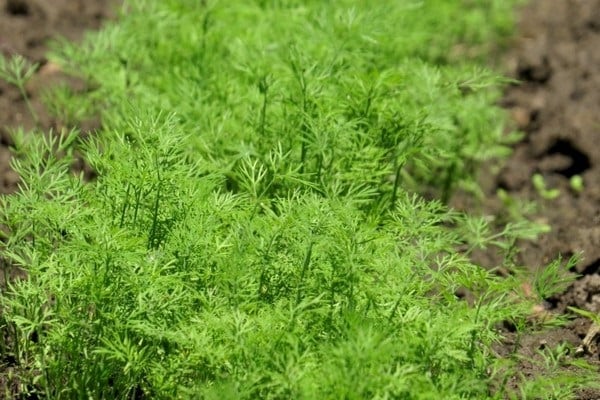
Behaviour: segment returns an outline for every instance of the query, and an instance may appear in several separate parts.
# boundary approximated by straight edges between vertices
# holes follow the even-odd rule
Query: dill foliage
[[[503,79],[480,65],[492,42],[510,33],[513,1],[243,1],[127,1],[122,17],[77,45],[57,44],[52,57],[66,69],[89,82],[85,94],[59,88],[47,100],[67,127],[95,115],[101,118],[102,128],[84,140],[76,130],[48,135],[15,134],[14,169],[22,176],[19,193],[1,198],[0,222],[6,227],[2,256],[8,266],[26,271],[27,278],[10,280],[1,295],[0,327],[10,339],[1,348],[18,363],[23,391],[53,398],[360,399],[421,399],[498,398],[491,388],[511,372],[490,346],[500,338],[496,326],[506,320],[523,327],[530,302],[516,301],[518,280],[501,278],[470,262],[468,252],[460,252],[471,232],[478,244],[504,240],[487,232],[485,222],[449,210],[444,203],[457,188],[479,193],[475,178],[480,162],[508,154],[507,137],[502,135],[504,115],[495,105]],[[97,176],[89,183],[70,169],[81,155]],[[454,294],[461,287],[475,295],[471,305]],[[558,286],[545,276],[545,292]]]

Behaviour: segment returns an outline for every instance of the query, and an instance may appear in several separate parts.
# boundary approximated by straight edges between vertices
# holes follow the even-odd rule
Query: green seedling
[[[568,309],[590,320],[594,323],[598,325],[600,325],[600,314],[592,312],[575,307],[573,307],[569,306]]]
[[[571,188],[575,193],[580,194],[583,192],[584,188],[584,183],[583,178],[579,175],[575,175],[570,178],[569,184],[570,183]]]
[[[28,110],[37,125],[40,122],[37,114],[33,108],[26,90],[25,87],[27,83],[38,69],[39,65],[36,63],[32,64],[21,55],[14,55],[8,61],[0,52],[0,79],[4,80],[8,83],[14,85],[19,91],[26,104]]]
[[[551,200],[555,199],[560,195],[560,191],[557,189],[548,189],[546,185],[545,181],[542,175],[537,173],[532,176],[532,182],[534,187],[540,196],[547,200]]]
[[[537,210],[538,207],[536,203],[522,200],[517,197],[510,194],[505,190],[500,187],[496,192],[497,197],[503,203],[503,214],[507,214],[500,219],[505,223],[526,223]],[[540,233],[548,232],[551,228],[545,224],[531,223],[533,225],[537,225],[537,229],[541,229]]]
[[[533,280],[533,287],[540,300],[541,299],[547,299],[554,295],[564,292],[575,280],[576,276],[568,272],[577,264],[579,257],[575,256],[568,259],[564,266],[560,258],[551,263],[544,268],[537,270]]]
[[[496,193],[498,197],[506,208],[511,208],[515,206],[515,201],[504,189],[500,188],[501,189],[498,189]]]

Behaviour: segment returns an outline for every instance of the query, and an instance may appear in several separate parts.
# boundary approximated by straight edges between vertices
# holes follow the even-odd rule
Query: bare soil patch
[[[31,81],[27,88],[33,107],[40,116],[41,128],[46,129],[54,127],[55,123],[44,111],[41,102],[42,95],[47,86],[46,81],[56,82],[59,72],[48,67],[45,55],[48,50],[48,41],[60,37],[70,40],[78,40],[86,30],[99,28],[103,20],[114,15],[116,0],[54,0],[50,1],[40,0],[0,0],[0,51],[7,58],[19,53],[32,63],[38,63],[40,67],[37,75]],[[34,128],[35,123],[17,89],[0,80],[0,193],[11,193],[17,188],[18,176],[9,168],[10,156],[9,147],[11,143],[9,131],[13,128],[20,126],[27,130]]]
[[[542,236],[538,241],[521,243],[520,264],[533,268],[541,268],[559,255],[566,257],[582,252],[583,256],[572,272],[580,275],[576,282],[563,293],[547,300],[551,313],[562,314],[568,312],[567,306],[573,306],[600,314],[600,50],[600,0],[534,0],[521,10],[518,36],[507,60],[509,74],[522,82],[506,90],[503,104],[511,113],[518,128],[526,133],[525,139],[516,145],[513,155],[493,183],[492,191],[501,188],[517,198],[535,200],[541,205],[537,217],[552,227],[552,231]],[[522,372],[526,375],[541,373],[534,361],[540,347],[567,344],[575,348],[581,346],[591,328],[588,319],[576,318],[566,327],[521,340],[519,353],[533,362],[522,362]],[[551,200],[543,200],[532,184],[532,176],[537,173],[543,176],[547,187],[559,189],[561,195]],[[590,346],[582,356],[600,368],[600,356],[597,346]],[[578,399],[600,399],[600,390],[578,393]],[[581,192],[573,189],[570,182],[574,176],[582,176],[584,184]],[[599,341],[597,335],[591,341]]]

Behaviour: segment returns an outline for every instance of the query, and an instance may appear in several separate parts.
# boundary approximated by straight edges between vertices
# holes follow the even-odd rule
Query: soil
[[[40,127],[44,132],[56,127],[57,122],[48,116],[43,107],[41,100],[48,81],[55,82],[61,78],[60,72],[53,69],[46,57],[49,41],[63,38],[73,41],[81,38],[85,30],[98,29],[104,20],[115,15],[117,0],[0,0],[0,51],[6,59],[17,54],[24,56],[30,63],[38,63],[39,67],[35,76],[27,85],[27,92],[33,107],[40,119]],[[27,131],[36,127],[35,121],[28,111],[25,103],[16,88],[0,80],[0,193],[10,193],[16,190],[19,177],[9,168],[10,156],[9,148],[11,144],[10,130],[20,126]]]
[[[583,254],[571,272],[579,277],[565,292],[546,299],[547,310],[553,315],[565,315],[570,306],[600,314],[600,50],[600,0],[533,0],[520,11],[518,35],[506,59],[507,73],[521,82],[506,90],[502,104],[511,114],[517,128],[525,134],[524,139],[514,147],[514,153],[500,172],[488,185],[490,197],[499,189],[503,189],[512,197],[522,200],[532,200],[538,203],[539,209],[534,218],[549,225],[553,229],[535,241],[524,241],[519,243],[521,250],[517,262],[535,272],[560,256],[567,258],[576,254]],[[597,344],[600,335],[585,337],[594,330],[589,320],[576,317],[565,327],[520,339],[518,353],[525,358],[519,372],[527,376],[542,373],[535,361],[541,361],[537,351],[544,347],[552,348],[559,344],[579,350],[568,354],[567,358],[581,356],[595,366],[600,383],[600,357]],[[533,174],[542,174],[547,188],[560,190],[556,199],[544,199],[531,183]],[[579,400],[600,399],[600,390],[587,390],[577,394]],[[583,190],[579,191],[572,188],[571,179],[576,176],[583,177]],[[515,337],[509,334],[503,350],[514,348]],[[593,345],[581,347],[584,339],[595,341]]]
[[[502,170],[483,182],[492,200],[499,187],[516,199],[536,201],[541,207],[534,217],[552,226],[552,230],[535,241],[522,241],[518,263],[536,270],[546,265],[560,255],[584,254],[572,271],[580,276],[565,292],[547,299],[547,311],[555,315],[567,314],[569,305],[600,314],[600,50],[600,0],[532,0],[521,10],[518,34],[505,59],[506,73],[521,82],[507,89],[502,104],[510,112],[517,128],[525,133],[524,139],[515,146],[513,155]],[[6,58],[18,53],[40,66],[32,84],[28,85],[28,94],[40,118],[42,131],[55,127],[59,123],[45,114],[40,99],[47,82],[56,81],[58,72],[54,71],[45,57],[48,40],[60,36],[72,40],[80,39],[84,30],[98,28],[104,20],[114,15],[116,0],[0,0],[0,50]],[[565,327],[521,338],[506,330],[507,340],[497,347],[498,354],[510,355],[516,350],[523,358],[519,373],[528,376],[545,372],[535,363],[539,349],[565,344],[568,348],[578,349],[590,330],[591,322],[583,318],[575,318]],[[0,81],[0,193],[15,192],[19,177],[10,168],[10,130],[18,126],[31,130],[35,123],[18,91]],[[560,196],[551,200],[544,199],[532,185],[532,175],[541,173],[548,188],[560,190]],[[599,346],[591,346],[576,354],[600,368]],[[600,399],[600,391],[587,390],[577,394],[579,400]],[[573,176],[582,176],[584,184],[581,191],[574,190],[570,183]],[[498,210],[498,204],[490,200],[484,211],[492,214]],[[4,368],[0,368],[0,389],[14,384],[2,378]],[[567,357],[576,357],[573,350]],[[517,381],[507,383],[516,387]]]

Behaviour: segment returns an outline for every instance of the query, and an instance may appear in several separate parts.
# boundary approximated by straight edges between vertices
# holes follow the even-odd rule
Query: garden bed
[[[597,50],[600,46],[600,0],[556,2],[537,0],[523,8],[520,18],[519,35],[507,59],[507,65],[511,74],[522,83],[507,90],[502,104],[509,109],[519,128],[526,133],[525,140],[515,146],[515,150],[506,166],[494,180],[494,187],[502,188],[517,198],[533,200],[540,204],[536,216],[552,226],[552,231],[543,235],[536,241],[522,242],[519,259],[522,264],[534,268],[540,267],[559,254],[566,256],[582,253],[582,257],[572,271],[580,275],[576,282],[563,293],[548,299],[550,311],[565,313],[569,306],[600,313],[600,140],[600,54]],[[578,347],[590,330],[590,321],[578,317],[564,328],[531,338],[530,346],[535,347],[565,342]],[[560,193],[555,199],[546,199],[533,187],[530,177],[537,173],[542,175],[548,187],[558,189]],[[598,399],[600,395],[598,391],[582,392],[577,399]],[[578,175],[583,178],[584,185],[581,191],[573,188],[572,179]],[[597,366],[600,355],[596,346],[595,351],[586,355]],[[529,369],[536,368],[530,364],[523,367]]]
[[[523,216],[551,226],[552,231],[535,240],[520,240],[514,264],[531,268],[530,279],[560,254],[567,257],[584,251],[582,259],[574,264],[573,271],[583,275],[564,291],[544,299],[545,312],[565,315],[571,306],[595,312],[600,312],[600,184],[598,132],[600,128],[599,114],[595,111],[599,104],[600,66],[596,50],[600,45],[600,1],[566,1],[559,4],[542,1],[534,1],[522,10],[519,35],[505,59],[506,70],[522,83],[508,88],[501,102],[511,113],[518,128],[526,133],[523,140],[515,144],[514,153],[499,172],[492,167],[485,174],[490,178],[480,182],[486,193],[484,201],[458,196],[451,200],[458,209],[476,207],[479,214],[504,214],[511,203],[519,212],[521,202],[535,201],[539,208]],[[63,127],[65,121],[46,115],[41,104],[41,94],[48,84],[65,78],[59,68],[45,59],[44,40],[59,34],[75,40],[84,29],[97,28],[102,19],[113,14],[110,2],[54,2],[50,9],[44,2],[7,0],[0,15],[0,48],[5,55],[22,54],[30,60],[42,64],[37,74],[29,83],[27,89],[44,130]],[[575,360],[574,352],[590,329],[590,320],[578,317],[564,327],[524,334],[512,332],[516,328],[507,324],[503,333],[506,339],[495,351],[512,358],[516,352],[522,356],[514,367],[527,378],[547,374],[551,379],[538,381],[539,388],[529,392],[547,393],[552,382],[548,364],[542,356],[545,349],[552,349],[560,363],[552,373],[568,372],[575,367],[565,360]],[[36,125],[18,91],[5,84],[0,84],[0,131],[3,137],[0,152],[0,184],[4,193],[12,193],[16,188],[18,177],[9,167],[9,146],[14,145],[6,127],[24,126],[28,130]],[[502,261],[496,254],[473,254],[481,264],[494,269]],[[597,369],[599,355],[597,349],[579,355]],[[237,192],[244,183],[239,176],[228,177],[227,188]],[[598,392],[588,389],[578,392],[578,399],[598,399]],[[71,80],[71,88],[82,93],[89,89],[81,80]],[[9,371],[17,371],[14,358],[2,359]],[[545,186],[535,188],[531,178],[540,173]],[[97,127],[97,118],[88,117],[84,131]],[[263,95],[272,83],[265,77],[259,88]],[[281,227],[288,240],[293,241],[300,232],[286,231]],[[142,385],[130,389],[130,395],[141,394],[146,388]],[[505,382],[518,390],[523,379]],[[583,178],[583,186],[573,185],[572,177]],[[526,278],[522,284],[525,292],[532,290]],[[0,378],[7,387],[19,382]],[[310,259],[311,245],[301,258]],[[365,340],[378,340],[365,331]],[[264,293],[269,302],[278,295]],[[498,196],[498,189],[503,190],[504,203]],[[300,55],[291,64],[304,62]],[[252,164],[247,164],[246,174],[251,173]],[[548,192],[558,188],[558,197]],[[457,54],[465,49],[455,46]],[[270,393],[266,385],[261,393]],[[507,281],[514,272],[507,271]]]
[[[600,1],[568,1],[560,2],[532,1],[520,11],[519,34],[505,60],[507,71],[521,83],[508,88],[501,104],[510,111],[519,129],[526,133],[524,140],[516,145],[514,152],[502,170],[482,185],[488,185],[490,199],[498,188],[517,198],[538,203],[534,216],[552,227],[552,231],[542,235],[537,241],[526,241],[519,243],[522,250],[518,257],[520,263],[530,268],[533,273],[559,254],[566,256],[582,253],[582,257],[572,271],[581,276],[565,292],[547,299],[546,309],[559,314],[568,312],[567,307],[575,307],[599,313],[600,309],[600,148],[598,141],[600,119],[598,112],[600,81],[600,60],[596,49],[600,44]],[[576,348],[590,331],[590,320],[577,317],[565,327],[530,338],[524,352],[529,355],[535,354],[532,349],[549,344],[569,343]],[[548,188],[557,189],[560,194],[555,198],[546,197],[534,187],[531,177],[541,173]],[[584,184],[582,190],[575,190],[572,184],[573,176],[582,176]],[[598,392],[580,393],[580,399],[594,399],[600,396]],[[599,355],[597,351],[586,355],[594,364],[598,362]],[[522,368],[534,373],[536,365],[527,363]],[[489,209],[496,209],[497,205],[488,204]]]

